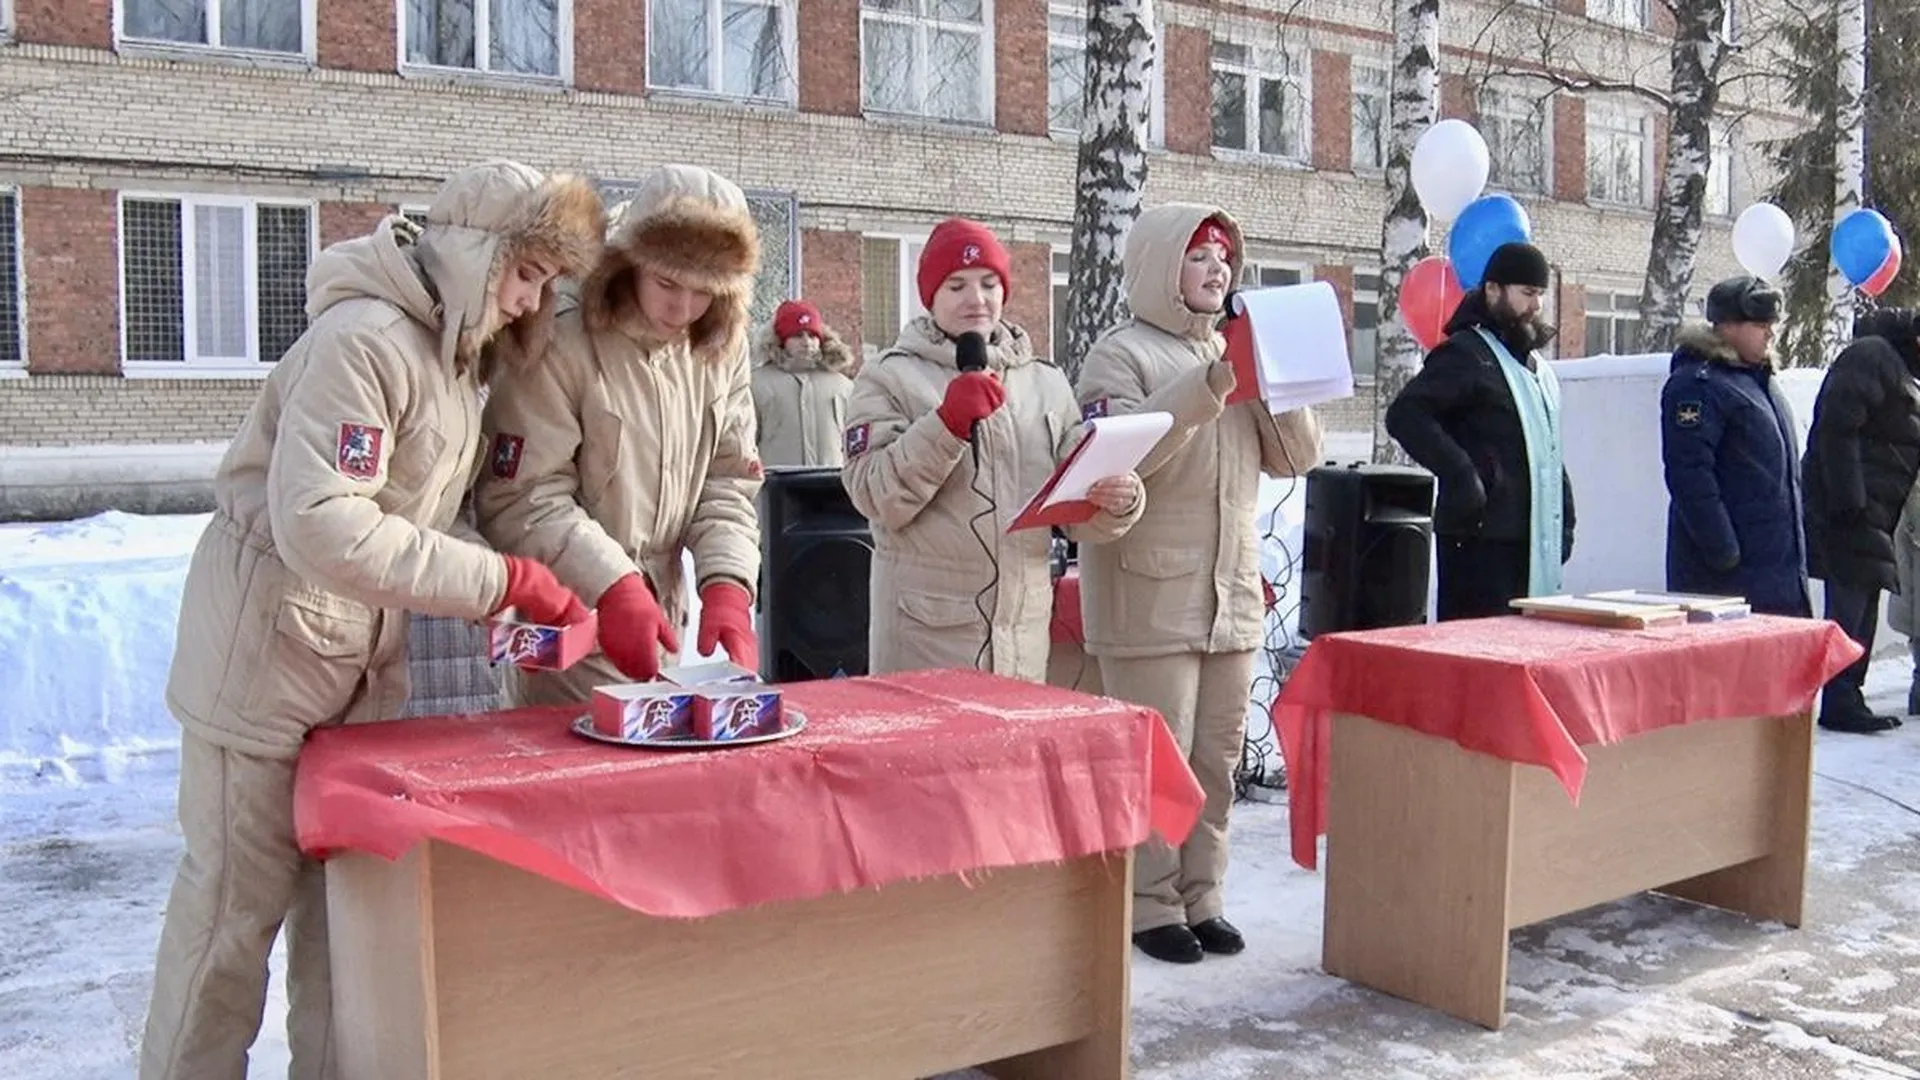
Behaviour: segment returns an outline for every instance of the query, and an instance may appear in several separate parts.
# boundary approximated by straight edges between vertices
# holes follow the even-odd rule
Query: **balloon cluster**
[[[1446,256],[1433,256],[1415,263],[1401,284],[1400,309],[1411,334],[1423,348],[1433,349],[1445,336],[1444,328],[1466,292],[1479,286],[1493,252],[1507,243],[1531,241],[1531,223],[1523,206],[1505,194],[1483,195],[1490,173],[1490,156],[1484,139],[1471,124],[1450,118],[1432,126],[1416,144],[1411,163],[1411,183],[1430,219],[1451,223]]]
[[[1841,219],[1832,230],[1830,249],[1832,262],[1848,283],[1872,297],[1880,296],[1896,277],[1902,265],[1903,247],[1889,220],[1879,212],[1871,209],[1858,209]],[[1785,211],[1767,202],[1750,205],[1736,220],[1731,239],[1736,259],[1750,274],[1766,279],[1776,277],[1791,259],[1796,238],[1793,223]]]

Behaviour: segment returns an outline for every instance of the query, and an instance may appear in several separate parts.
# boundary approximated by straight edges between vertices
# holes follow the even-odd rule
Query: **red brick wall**
[[[318,220],[319,240],[322,247],[369,234],[387,214],[397,213],[397,208],[381,203],[343,202],[321,202],[318,208]]]
[[[1572,95],[1562,94],[1553,100],[1553,194],[1560,201],[1586,202],[1586,119],[1584,102]]]
[[[377,72],[393,72],[399,67],[396,49],[398,5],[391,0],[326,0],[319,9],[317,23],[317,56],[319,65],[324,68]]]
[[[1324,281],[1331,285],[1338,296],[1344,320],[1350,329],[1353,321],[1353,297],[1354,275],[1353,270],[1350,266],[1316,265],[1313,271],[1315,280]]]
[[[1345,53],[1315,50],[1311,59],[1312,91],[1312,158],[1315,168],[1325,171],[1348,172],[1352,170],[1352,84],[1351,57]]]
[[[1051,246],[1044,243],[1008,243],[1013,288],[1003,316],[1005,320],[1020,326],[1029,334],[1035,355],[1051,357]]]
[[[1667,3],[1656,0],[1650,5],[1650,31],[1665,38],[1671,38],[1677,33],[1677,22],[1673,13]],[[1729,2],[1751,3],[1753,0],[1729,0]]]
[[[112,0],[15,0],[14,6],[15,40],[28,43],[75,46],[108,49],[112,47]]]
[[[1653,173],[1649,179],[1648,188],[1655,200],[1659,198],[1664,185],[1665,171],[1668,159],[1668,147],[1671,130],[1671,120],[1665,113],[1655,113],[1651,126],[1652,152],[1651,157]]]
[[[1178,25],[1168,25],[1165,34],[1164,112],[1166,149],[1178,153],[1205,155],[1211,154],[1211,85],[1210,62],[1211,36],[1207,30]]]
[[[119,370],[118,269],[116,253],[117,203],[114,191],[27,187],[20,190],[30,368],[37,373],[114,374]]]
[[[829,326],[858,352],[861,340],[862,296],[862,241],[857,233],[806,229],[801,234],[802,253],[803,297],[818,307]]]
[[[1441,79],[1440,119],[1460,119],[1473,122],[1478,120],[1479,106],[1474,83],[1466,76],[1455,74],[1444,74]]]
[[[861,112],[859,0],[798,0],[799,52],[799,104],[803,111],[857,117]],[[830,47],[809,47],[814,43],[829,43]]]
[[[1558,356],[1564,358],[1575,358],[1585,355],[1585,289],[1583,285],[1565,283],[1564,279],[1560,286],[1557,299],[1558,345]]]
[[[1586,0],[1559,0],[1558,6],[1560,11],[1565,13],[1584,17],[1586,13]]]
[[[997,0],[994,6],[996,98],[995,115],[997,130],[1008,133],[1045,136],[1049,130],[1048,9],[1046,0]]]
[[[574,0],[574,79],[578,89],[613,93],[640,94],[646,90],[646,17],[644,4],[610,0]]]

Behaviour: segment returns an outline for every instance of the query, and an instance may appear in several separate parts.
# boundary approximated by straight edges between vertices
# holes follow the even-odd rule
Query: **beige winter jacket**
[[[505,587],[504,563],[455,519],[479,458],[482,356],[477,355],[494,313],[491,291],[500,272],[530,254],[576,271],[590,258],[602,230],[598,197],[586,183],[501,161],[458,173],[434,201],[424,231],[394,215],[369,236],[331,246],[314,261],[307,278],[309,327],[277,364],[216,471],[216,512],[194,553],[185,588],[167,697],[172,710],[193,733],[229,749],[273,757],[293,757],[310,729],[326,723],[392,718],[406,698],[406,611],[480,619],[500,605]],[[539,326],[517,324],[513,345],[540,336]]]
[[[829,330],[814,356],[796,357],[788,352],[769,327],[756,339],[752,389],[757,422],[757,442],[764,462],[770,466],[842,466],[847,401],[853,386],[854,354],[838,336]]]
[[[580,308],[560,314],[551,351],[542,363],[508,373],[497,380],[485,414],[491,454],[475,493],[479,530],[500,549],[541,559],[590,604],[618,579],[637,570],[646,576],[673,626],[682,626],[688,606],[682,578],[682,552],[691,549],[700,585],[726,578],[754,591],[759,574],[759,532],[756,505],[762,470],[756,447],[746,339],[749,297],[758,256],[757,232],[740,189],[719,175],[692,166],[669,166],[653,172],[626,206],[594,271],[580,286]],[[655,341],[643,330],[633,281],[643,266],[715,295],[707,313],[677,340]],[[521,703],[586,699],[597,684],[630,681],[597,652],[566,672],[517,677],[509,695]]]
[[[1134,320],[1108,334],[1090,350],[1081,373],[1077,397],[1092,416],[1167,410],[1175,425],[1139,468],[1148,492],[1146,513],[1124,537],[1112,544],[1081,549],[1082,604],[1089,654],[1119,657],[1250,650],[1263,644],[1264,606],[1256,512],[1261,472],[1278,477],[1302,475],[1317,464],[1321,451],[1318,422],[1306,408],[1275,417],[1258,401],[1223,407],[1231,376],[1221,361],[1225,341],[1214,329],[1216,317],[1193,313],[1179,298],[1180,268],[1190,236],[1211,216],[1228,225],[1236,253],[1244,250],[1238,226],[1217,207],[1173,203],[1145,211],[1129,236],[1125,255],[1128,301]]]
[[[991,625],[987,671],[1042,682],[1049,654],[1052,583],[1048,562],[1050,531],[1044,527],[1007,533],[1010,523],[1082,437],[1080,414],[1066,378],[1050,363],[1034,357],[1025,331],[1003,322],[989,340],[989,370],[998,374],[1006,388],[1006,404],[978,426],[979,473],[969,443],[951,434],[935,412],[957,373],[954,345],[924,315],[907,324],[894,348],[863,367],[848,408],[844,481],[853,503],[870,520],[875,548],[871,576],[869,671],[875,674],[929,668],[977,667]],[[1122,534],[1141,515],[1138,505],[1126,519],[1101,512],[1073,533],[1083,543],[1100,543]]]

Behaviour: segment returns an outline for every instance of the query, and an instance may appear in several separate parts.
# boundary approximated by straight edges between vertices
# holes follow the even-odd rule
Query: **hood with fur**
[[[797,358],[788,353],[770,324],[754,340],[753,363],[792,373],[800,373],[813,370],[824,370],[851,376],[856,357],[851,348],[829,327],[823,327],[816,361],[812,358]]]
[[[1681,328],[1676,337],[1676,345],[1669,371],[1676,371],[1690,361],[1716,363],[1731,367],[1751,367],[1741,361],[1735,348],[1707,323],[1688,323]],[[1766,364],[1760,366],[1771,369],[1773,365],[1771,354]]]
[[[689,345],[701,358],[722,362],[737,356],[746,343],[752,285],[758,268],[759,238],[743,193],[735,184],[711,170],[689,165],[667,165],[648,175],[611,224],[604,251],[579,290],[583,316],[589,328],[600,331],[617,329],[637,338],[643,337],[634,274],[643,267],[714,295],[711,307],[689,330]]]
[[[1124,259],[1126,296],[1133,317],[1177,336],[1207,339],[1213,335],[1221,314],[1193,312],[1180,297],[1180,275],[1190,239],[1203,222],[1214,218],[1228,231],[1232,242],[1230,291],[1238,284],[1243,269],[1245,245],[1241,228],[1233,218],[1220,208],[1199,204],[1169,203],[1144,211],[1128,234]]]
[[[373,298],[392,304],[415,321],[429,327],[439,325],[438,303],[417,259],[420,228],[401,215],[390,215],[370,234],[330,245],[313,260],[306,273],[306,315],[311,322],[338,304],[361,298]]]

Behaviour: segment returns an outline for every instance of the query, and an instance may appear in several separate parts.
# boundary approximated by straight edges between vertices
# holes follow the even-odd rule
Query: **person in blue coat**
[[[1669,498],[1666,558],[1667,586],[1670,591],[1741,596],[1759,613],[1811,617],[1798,445],[1789,405],[1773,378],[1771,346],[1782,303],[1781,293],[1756,277],[1740,276],[1715,284],[1706,300],[1707,324],[1683,328],[1661,397],[1663,466]]]

